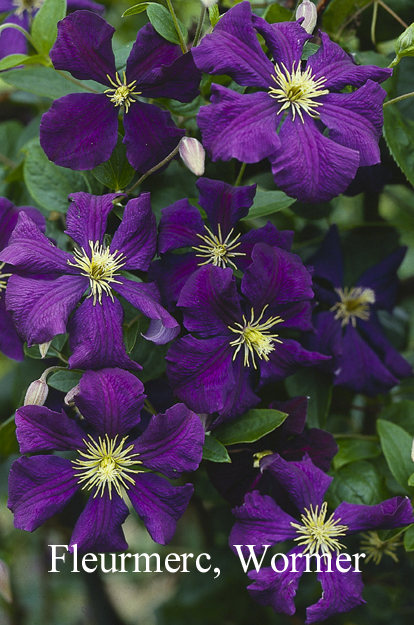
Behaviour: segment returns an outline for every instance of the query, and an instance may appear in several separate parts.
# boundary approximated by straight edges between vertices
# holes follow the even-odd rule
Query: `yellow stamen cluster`
[[[270,317],[267,321],[262,324],[260,323],[263,316],[268,305],[266,305],[258,319],[254,322],[254,308],[251,309],[251,320],[248,322],[243,314],[243,325],[236,322],[236,328],[228,327],[232,332],[241,335],[229,345],[236,347],[233,357],[234,361],[242,346],[244,346],[244,366],[249,366],[249,357],[251,356],[253,366],[256,370],[255,353],[260,359],[269,360],[269,354],[275,349],[274,342],[283,342],[276,337],[280,336],[276,334],[269,334],[268,331],[275,325],[284,321],[279,317]]]
[[[333,514],[325,521],[327,510],[327,502],[323,502],[319,514],[317,505],[314,510],[311,503],[310,510],[304,508],[305,514],[301,515],[302,524],[291,522],[292,527],[296,528],[299,535],[295,540],[301,546],[307,545],[303,553],[309,552],[310,554],[319,553],[330,555],[331,550],[337,553],[345,546],[338,542],[337,537],[345,535],[349,527],[345,525],[338,525],[340,519],[333,520]]]
[[[356,326],[356,319],[357,317],[365,321],[369,320],[369,305],[375,303],[376,300],[374,291],[369,288],[357,287],[349,288],[345,287],[345,289],[338,288],[334,289],[340,298],[340,302],[338,302],[329,310],[336,311],[335,319],[340,319],[342,327],[346,326],[350,320],[354,328]]]
[[[124,265],[126,261],[125,257],[116,250],[112,255],[109,248],[100,245],[99,241],[94,242],[89,241],[91,252],[91,257],[89,257],[84,248],[74,250],[74,262],[68,260],[67,264],[79,268],[84,276],[89,278],[91,292],[88,297],[93,296],[93,305],[96,305],[97,299],[101,305],[103,292],[110,296],[113,302],[113,296],[111,290],[111,283],[121,283],[114,278],[117,273]]]
[[[41,8],[45,0],[14,0],[13,3],[16,8],[15,14],[19,16],[25,11],[31,13]]]
[[[4,261],[3,263],[0,263],[0,292],[6,288],[7,283],[6,278],[10,277],[13,274],[7,273],[9,274],[2,274],[1,271],[4,267],[5,265]]]
[[[108,75],[106,76],[114,88],[107,89],[104,92],[110,100],[115,106],[125,106],[125,112],[128,113],[129,106],[136,100],[133,96],[137,96],[142,92],[135,91],[136,87],[135,88],[136,79],[127,85],[126,80],[126,75],[124,70],[123,75],[123,81],[122,83],[117,71],[116,74],[116,82]]]
[[[206,243],[206,245],[201,245],[198,247],[191,248],[198,252],[197,257],[206,258],[205,262],[198,263],[199,266],[205,265],[211,263],[215,266],[225,268],[227,264],[231,264],[236,269],[236,265],[230,260],[230,257],[240,256],[244,256],[244,253],[239,253],[232,251],[240,245],[240,241],[237,241],[241,235],[239,233],[231,242],[230,238],[234,230],[233,228],[223,241],[220,224],[218,224],[218,236],[215,235],[205,226],[208,236],[197,234],[198,237]]]
[[[399,537],[395,537],[385,541],[382,541],[375,530],[370,532],[360,534],[364,539],[360,544],[362,550],[368,554],[368,556],[364,562],[369,562],[371,559],[377,566],[380,562],[383,555],[389,555],[395,562],[399,562],[395,552],[397,547],[403,544],[403,542],[399,541]]]
[[[89,441],[84,439],[87,451],[77,450],[84,460],[79,459],[72,461],[73,467],[81,472],[75,473],[75,477],[79,477],[78,484],[85,483],[81,490],[97,487],[93,497],[103,496],[106,487],[108,488],[109,498],[112,499],[112,487],[122,497],[121,487],[128,489],[130,484],[135,485],[135,480],[128,474],[142,472],[142,470],[129,468],[142,462],[136,459],[139,454],[129,454],[134,446],[132,445],[124,449],[124,444],[127,437],[123,438],[117,447],[118,434],[112,440],[106,434],[103,440],[100,436],[97,442],[88,434]]]
[[[284,64],[279,65],[275,65],[275,73],[272,77],[278,87],[269,86],[269,95],[283,105],[279,111],[288,110],[291,106],[293,121],[297,113],[304,124],[303,111],[313,117],[317,116],[317,107],[322,106],[322,102],[315,101],[315,98],[328,94],[329,90],[322,88],[327,79],[322,77],[316,80],[312,75],[312,71],[310,67],[303,72],[299,61],[296,70],[294,61],[291,73]]]

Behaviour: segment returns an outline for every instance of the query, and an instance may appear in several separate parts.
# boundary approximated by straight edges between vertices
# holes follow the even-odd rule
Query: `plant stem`
[[[414,92],[409,92],[411,93],[405,94],[403,95],[388,101],[387,102],[383,104],[383,108],[384,108],[389,105],[405,99],[407,99],[414,96]]]
[[[150,175],[159,169],[164,165],[170,161],[178,152],[181,141],[180,141],[174,150],[166,157],[159,163],[142,175],[139,179],[133,186],[126,190],[126,193],[129,194],[138,186]]]
[[[378,3],[376,0],[374,3],[373,9],[373,13],[371,25],[371,40],[374,45],[376,45],[375,34],[378,10]]]
[[[395,18],[406,30],[408,26],[396,13],[381,0],[376,0],[377,3],[381,6]]]
[[[238,176],[234,185],[236,187],[238,187],[241,183],[244,173],[246,167],[246,163],[243,162],[240,169]]]
[[[204,23],[206,12],[206,8],[203,4],[202,6],[198,23],[193,43],[193,47],[197,46],[201,37],[203,25]]]
[[[373,435],[353,434],[346,434],[340,433],[342,434],[333,434],[333,436],[336,440],[339,439],[345,439],[349,438],[359,440],[364,440],[368,441],[379,442],[379,440],[378,436]]]
[[[171,0],[167,0],[167,4],[175,26],[178,37],[180,42],[180,46],[182,50],[183,54],[187,53],[187,48],[180,28],[178,22],[173,6]]]

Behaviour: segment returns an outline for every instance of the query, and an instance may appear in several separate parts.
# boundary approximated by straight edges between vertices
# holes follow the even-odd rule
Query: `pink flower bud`
[[[29,405],[38,405],[43,406],[47,398],[48,394],[48,386],[46,382],[42,379],[38,379],[31,383],[27,390],[24,400],[24,406]]]
[[[309,0],[302,0],[302,3],[298,7],[296,13],[296,20],[297,20],[303,17],[304,19],[301,25],[308,33],[312,33],[316,25],[317,19],[317,10],[315,4]]]
[[[201,143],[197,139],[189,137],[183,137],[180,142],[179,151],[181,157],[184,163],[195,175],[200,176],[204,174],[205,166],[204,168],[205,158],[205,151]]]
[[[201,0],[201,3],[207,8],[209,8],[218,3],[218,0]]]

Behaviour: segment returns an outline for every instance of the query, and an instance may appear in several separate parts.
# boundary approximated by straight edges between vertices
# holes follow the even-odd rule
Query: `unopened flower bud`
[[[11,603],[12,601],[12,594],[10,580],[10,575],[9,568],[3,560],[0,560],[0,594],[6,602]]]
[[[43,406],[47,398],[48,394],[48,386],[46,382],[41,378],[31,383],[27,390],[24,400],[24,406],[29,405],[38,405]]]
[[[302,3],[298,7],[295,15],[296,19],[305,18],[301,24],[301,25],[308,33],[312,33],[316,25],[317,19],[317,10],[315,4],[309,0],[302,0]]]
[[[209,8],[218,3],[218,0],[201,0],[201,3],[207,8]]]
[[[66,395],[64,398],[64,403],[69,406],[69,405],[73,405],[74,401],[74,399],[80,392],[80,388],[78,383],[77,385],[70,390]]]
[[[205,151],[201,143],[197,139],[190,137],[183,137],[180,142],[179,151],[181,157],[184,163],[195,175],[200,176],[204,175],[205,167],[204,165],[205,161]]]
[[[40,353],[42,359],[46,357],[48,351],[52,341],[49,341],[38,345]]]
[[[407,56],[414,56],[414,22],[403,32],[397,40],[395,44],[395,51],[398,57]]]

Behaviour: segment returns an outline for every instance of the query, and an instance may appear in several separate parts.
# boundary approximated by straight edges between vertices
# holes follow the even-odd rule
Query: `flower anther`
[[[363,551],[367,553],[367,557],[365,563],[369,562],[371,559],[377,565],[381,562],[383,554],[391,557],[394,561],[398,563],[398,559],[395,553],[398,546],[403,545],[403,542],[399,540],[400,536],[396,536],[383,542],[376,531],[372,531],[360,534],[364,539],[360,544]]]
[[[126,75],[124,70],[123,75],[123,81],[122,83],[117,71],[116,74],[116,81],[112,80],[108,74],[107,77],[114,88],[107,89],[104,92],[110,100],[115,106],[125,106],[125,112],[128,113],[129,106],[136,100],[133,98],[142,92],[135,91],[135,87],[136,79],[127,85],[126,80]]]
[[[338,524],[341,519],[333,520],[334,514],[331,515],[328,520],[325,520],[327,512],[327,503],[323,502],[319,513],[317,504],[314,510],[312,504],[310,504],[310,510],[304,508],[305,514],[300,515],[302,523],[295,523],[291,522],[291,526],[297,529],[298,537],[294,539],[300,545],[306,547],[303,553],[309,552],[310,554],[319,553],[330,555],[331,550],[337,553],[344,547],[337,539],[340,536],[345,536],[349,526]]]
[[[6,289],[7,283],[6,278],[10,277],[12,274],[9,273],[5,274],[1,273],[1,271],[4,267],[5,265],[4,261],[3,263],[0,263],[0,292]]]
[[[220,223],[218,226],[218,236],[214,235],[206,226],[204,226],[209,236],[202,235],[198,233],[197,236],[207,244],[191,248],[195,251],[198,252],[197,257],[208,259],[197,264],[200,266],[206,265],[211,263],[215,266],[225,268],[228,263],[235,268],[237,268],[235,264],[230,260],[231,257],[240,256],[245,256],[245,253],[238,253],[233,251],[241,244],[238,240],[241,235],[239,233],[233,240],[229,240],[235,228],[231,229],[227,237],[223,240]]]
[[[16,8],[15,14],[19,16],[25,11],[32,13],[37,10],[41,8],[45,0],[14,0],[13,3]]]
[[[349,288],[345,287],[345,289],[335,288],[336,293],[339,295],[340,299],[330,310],[336,312],[335,319],[341,320],[341,324],[344,328],[351,320],[353,327],[356,327],[356,317],[368,322],[370,316],[369,305],[374,304],[376,300],[374,291],[370,288],[358,287]]]
[[[113,487],[122,498],[121,488],[129,489],[129,484],[135,485],[135,481],[128,473],[142,473],[142,469],[134,469],[129,467],[142,463],[135,458],[140,454],[130,453],[134,446],[132,444],[124,449],[124,444],[128,437],[124,437],[117,446],[118,434],[112,440],[106,433],[105,438],[98,437],[98,442],[89,435],[89,441],[84,439],[86,451],[77,450],[82,458],[72,461],[73,466],[81,472],[75,474],[75,477],[79,477],[78,484],[85,483],[82,490],[97,487],[93,497],[103,496],[106,486],[111,500]]]
[[[304,124],[303,111],[313,117],[317,116],[316,108],[323,104],[314,100],[320,96],[328,94],[329,90],[323,88],[323,84],[327,81],[324,77],[314,80],[310,66],[303,73],[299,62],[296,70],[294,61],[291,73],[284,64],[279,65],[275,65],[275,75],[271,76],[278,87],[269,86],[269,96],[279,101],[282,105],[280,112],[291,107],[293,119],[293,121],[297,113]]]
[[[258,319],[254,322],[254,308],[251,309],[251,320],[248,322],[243,314],[243,324],[235,323],[236,328],[228,327],[232,332],[241,335],[229,344],[236,347],[233,357],[233,361],[244,344],[244,366],[249,366],[249,358],[251,357],[254,368],[257,369],[255,358],[255,353],[260,359],[269,360],[269,355],[275,348],[274,342],[282,343],[277,334],[269,334],[269,330],[276,324],[283,322],[283,319],[279,317],[271,317],[265,322],[261,324],[260,322],[268,305],[266,305]]]

